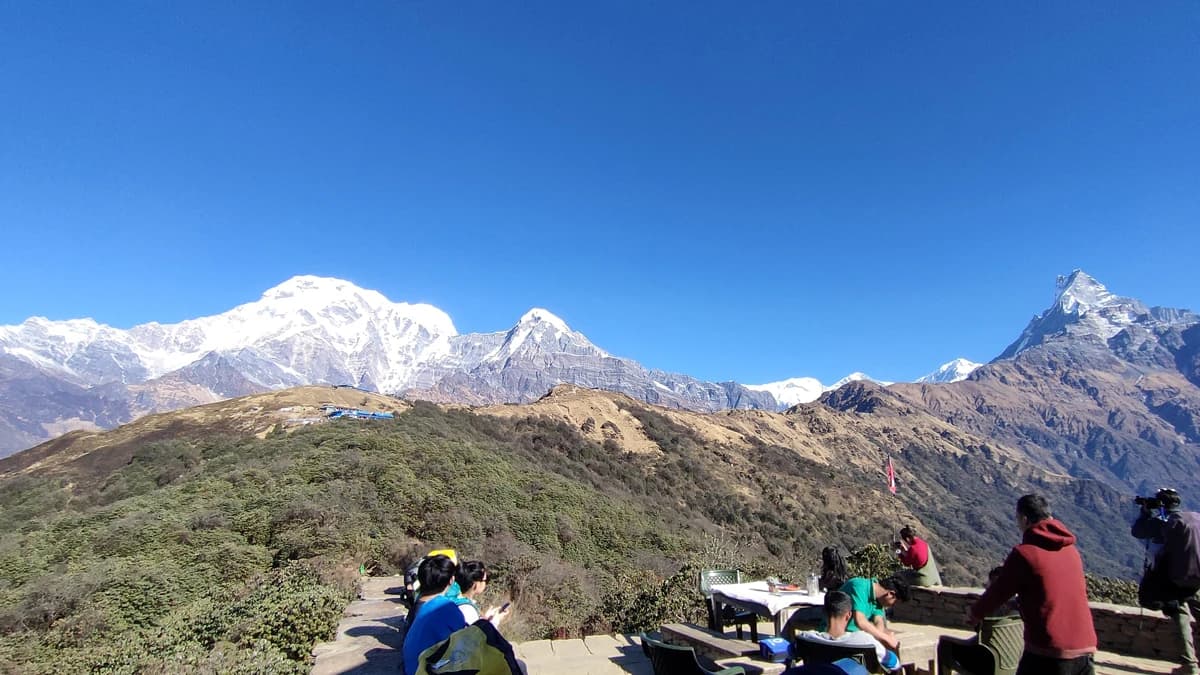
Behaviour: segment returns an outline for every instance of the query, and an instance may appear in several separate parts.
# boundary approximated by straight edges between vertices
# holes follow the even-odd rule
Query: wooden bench
[[[664,624],[660,629],[663,643],[692,647],[699,654],[715,661],[722,659],[748,657],[756,656],[759,652],[758,644],[742,640],[730,639],[701,626],[689,623]]]
[[[782,671],[781,667],[756,659],[760,650],[757,644],[742,640],[729,639],[704,627],[689,623],[664,624],[660,629],[662,641],[672,644],[692,647],[699,654],[723,666],[736,665],[748,666],[753,658],[753,665],[767,672]],[[897,630],[901,643],[900,657],[906,674],[921,673],[933,673],[938,633],[937,629],[923,630],[911,625],[893,625]]]

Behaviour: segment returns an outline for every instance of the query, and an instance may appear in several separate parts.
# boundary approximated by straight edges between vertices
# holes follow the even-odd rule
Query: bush
[[[1138,603],[1138,583],[1127,580],[1090,575],[1085,575],[1089,600],[1094,601],[1111,603],[1136,607]]]
[[[884,578],[892,575],[899,571],[902,567],[890,546],[879,544],[869,544],[851,552],[846,560],[851,576],[856,577],[865,577]]]
[[[625,573],[618,576],[605,595],[601,608],[601,615],[610,619],[616,632],[629,633],[656,629],[664,623],[689,622],[704,624],[707,620],[703,597],[697,590],[697,581],[700,568],[695,565],[686,565],[673,575],[664,579],[651,577],[635,573]]]
[[[323,584],[315,569],[305,563],[292,563],[282,568],[272,570],[252,584],[253,589],[248,596],[233,606],[230,612],[236,618],[230,632],[230,639],[239,644],[249,647],[264,641],[293,659],[304,660],[315,642],[330,639],[349,598],[330,587]]]

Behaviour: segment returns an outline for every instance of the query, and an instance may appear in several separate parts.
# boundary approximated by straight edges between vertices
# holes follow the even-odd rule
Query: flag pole
[[[885,469],[888,481],[888,488],[893,497],[897,497],[897,489],[895,469],[890,451],[889,452]],[[899,506],[898,501],[893,500],[893,506],[894,522],[895,526],[894,537],[893,541],[899,541],[900,517]]]

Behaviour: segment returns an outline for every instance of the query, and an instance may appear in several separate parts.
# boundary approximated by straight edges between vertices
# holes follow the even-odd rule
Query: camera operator
[[[906,569],[901,571],[900,575],[910,586],[938,586],[942,585],[937,565],[927,543],[916,534],[913,528],[907,526],[900,530],[900,539],[893,543],[893,548],[900,562]]]
[[[1138,497],[1134,500],[1142,508],[1130,531],[1134,537],[1148,541],[1148,560],[1139,591],[1139,602],[1147,608],[1159,609],[1172,618],[1181,639],[1183,652],[1180,656],[1180,665],[1171,675],[1200,675],[1192,630],[1192,621],[1200,618],[1200,513],[1181,511],[1181,498],[1174,489],[1162,488],[1151,498]]]

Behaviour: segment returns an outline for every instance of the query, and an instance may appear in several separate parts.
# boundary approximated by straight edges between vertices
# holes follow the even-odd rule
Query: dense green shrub
[[[851,576],[883,578],[894,574],[901,569],[901,565],[890,545],[880,544],[869,544],[853,551],[845,558]]]
[[[1134,581],[1091,575],[1086,575],[1088,599],[1094,601],[1111,603],[1130,606],[1138,606],[1138,584]]]

